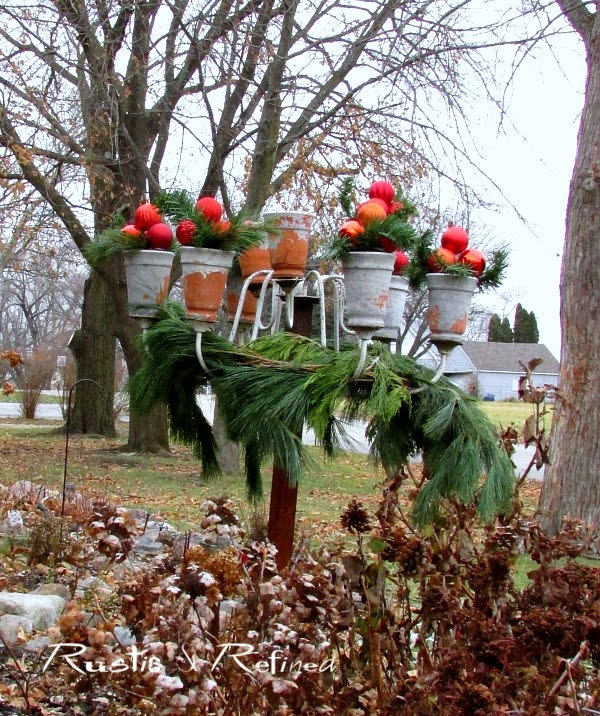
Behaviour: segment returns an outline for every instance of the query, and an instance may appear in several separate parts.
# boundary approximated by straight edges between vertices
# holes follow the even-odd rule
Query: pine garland
[[[285,334],[264,337],[245,347],[236,346],[210,332],[203,335],[203,356],[210,373],[204,373],[195,354],[195,331],[179,306],[165,303],[158,322],[148,330],[140,344],[144,358],[142,367],[130,379],[131,410],[146,414],[158,401],[167,403],[174,437],[191,446],[201,459],[205,474],[218,475],[217,451],[211,429],[196,403],[196,390],[210,382],[218,399],[228,435],[244,448],[248,495],[259,499],[261,492],[260,465],[273,458],[286,470],[295,485],[309,465],[309,455],[297,435],[305,423],[312,428],[329,456],[346,443],[343,421],[361,418],[368,421],[367,436],[372,442],[372,456],[388,470],[396,470],[407,463],[411,454],[424,449],[431,474],[415,502],[414,519],[420,526],[434,519],[440,500],[451,497],[466,503],[476,502],[480,516],[487,520],[510,506],[514,477],[511,463],[500,445],[493,425],[477,406],[475,400],[444,379],[431,385],[432,371],[403,356],[393,356],[383,344],[374,345],[369,356],[379,359],[358,381],[351,381],[359,357],[355,346],[337,353],[308,339]],[[408,389],[425,386],[423,391],[412,395]]]

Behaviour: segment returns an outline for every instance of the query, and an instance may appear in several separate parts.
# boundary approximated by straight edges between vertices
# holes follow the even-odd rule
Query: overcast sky
[[[485,168],[527,221],[526,226],[509,207],[497,212],[477,209],[475,215],[483,221],[495,239],[507,238],[510,248],[510,268],[504,287],[515,294],[525,308],[535,312],[540,330],[540,342],[545,343],[556,356],[560,357],[559,286],[568,192],[575,155],[577,134],[585,81],[585,63],[583,49],[574,35],[562,38],[554,50],[555,60],[549,48],[538,50],[536,62],[531,62],[517,77],[512,89],[507,109],[514,128],[507,122],[504,133],[497,134],[498,122],[483,115],[475,130],[480,141]],[[490,295],[485,302],[503,307],[501,297]]]

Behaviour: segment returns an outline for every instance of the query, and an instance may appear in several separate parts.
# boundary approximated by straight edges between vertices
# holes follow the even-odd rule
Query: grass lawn
[[[123,444],[122,440],[106,440],[71,436],[67,480],[74,482],[78,492],[104,494],[108,500],[117,504],[145,509],[183,528],[193,528],[198,515],[198,506],[208,497],[226,495],[234,500],[244,515],[248,516],[253,510],[245,498],[245,480],[243,475],[225,476],[217,481],[208,481],[200,477],[199,464],[185,446],[173,445],[170,456],[145,456],[126,454],[118,451]],[[314,467],[301,481],[298,504],[299,529],[315,535],[315,527],[321,535],[339,529],[339,515],[353,495],[357,495],[372,507],[376,506],[379,494],[378,485],[384,478],[384,473],[373,465],[366,456],[354,454],[341,456],[335,461],[325,460],[317,448],[309,448],[315,463]],[[33,428],[15,422],[14,427],[0,427],[0,483],[7,484],[23,478],[58,489],[62,484],[65,437],[54,435],[50,427]],[[264,471],[265,502],[259,509],[268,510],[268,496],[270,488],[270,470],[267,466]]]
[[[16,391],[8,395],[4,394],[0,395],[0,402],[15,403],[20,403],[20,391],[16,390]],[[60,403],[61,399],[58,395],[54,394],[50,395],[42,394],[39,402],[43,404],[51,404]]]
[[[252,517],[253,509],[245,498],[245,484],[243,475],[225,476],[216,482],[200,478],[198,463],[185,446],[173,445],[170,456],[143,456],[121,452],[127,428],[122,424],[119,439],[109,440],[71,436],[67,480],[74,482],[77,490],[85,495],[99,494],[115,504],[148,510],[153,517],[166,519],[181,529],[192,529],[196,527],[200,504],[206,499],[225,495],[233,500],[244,523]],[[351,497],[357,495],[372,512],[376,509],[381,492],[380,486],[386,475],[363,455],[355,454],[340,455],[335,461],[325,460],[318,448],[309,448],[315,463],[313,469],[301,480],[298,502],[298,532],[310,539],[348,535],[342,530],[339,518]],[[53,427],[47,425],[31,427],[20,421],[0,428],[0,483],[7,485],[22,478],[57,489],[62,486],[64,450],[64,436],[53,434]],[[521,494],[529,514],[533,513],[537,504],[541,483],[531,480],[523,486]],[[525,555],[518,563],[517,582],[523,587],[527,582],[527,573],[535,566]],[[259,509],[268,515],[268,496],[270,488],[270,469],[266,467],[263,474],[265,498]]]
[[[479,406],[488,416],[498,428],[501,426],[505,428],[514,423],[517,430],[521,429],[525,420],[534,413],[534,406],[530,404],[519,402],[493,401],[481,401]],[[551,418],[551,413],[544,418],[549,428]],[[548,405],[547,410],[553,410],[553,405]]]

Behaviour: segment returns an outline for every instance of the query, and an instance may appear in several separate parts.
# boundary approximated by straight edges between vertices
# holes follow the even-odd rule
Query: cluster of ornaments
[[[355,244],[359,241],[360,236],[373,220],[383,220],[389,215],[401,212],[405,207],[403,203],[395,200],[395,190],[392,184],[386,181],[375,181],[369,189],[369,199],[358,206],[356,211],[355,218],[347,220],[342,224],[339,230],[339,235],[348,238],[351,245]],[[386,237],[381,236],[378,241],[380,247],[383,251],[396,254],[393,272],[398,275],[409,265],[409,259],[403,251],[397,250],[393,242]]]
[[[478,277],[483,273],[486,263],[485,258],[482,252],[476,249],[468,248],[468,234],[464,229],[458,226],[449,226],[443,234],[441,241],[441,247],[432,252],[428,260],[428,266],[431,271],[436,273],[441,272],[448,266],[458,263],[466,265],[470,270],[474,276]]]
[[[126,225],[121,229],[122,233],[131,236],[145,238],[150,248],[156,250],[170,250],[173,240],[173,232],[170,226],[163,222],[159,209],[152,203],[144,202],[136,210],[134,216],[134,222]],[[229,221],[222,220],[223,208],[220,203],[211,197],[202,197],[196,203],[195,208],[203,217],[207,223],[212,224],[217,231],[224,233],[230,229],[231,225]],[[181,220],[176,228],[175,234],[178,241],[182,246],[190,245],[197,228],[195,223],[188,219]]]
[[[156,250],[166,250],[170,249],[173,239],[173,232],[170,226],[163,222],[160,212],[156,206],[147,202],[141,204],[135,211],[133,223],[125,225],[120,231],[124,234],[135,237],[145,238],[150,248]]]
[[[206,222],[212,225],[217,232],[222,233],[226,233],[231,227],[230,222],[222,219],[224,209],[221,204],[212,197],[200,197],[195,205],[196,209]],[[188,219],[181,220],[176,228],[176,235],[177,239],[182,246],[186,246],[190,244],[197,228],[195,223]]]

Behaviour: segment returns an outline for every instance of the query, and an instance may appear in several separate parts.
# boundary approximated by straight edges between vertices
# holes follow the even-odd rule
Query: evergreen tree
[[[501,320],[498,314],[494,313],[491,317],[489,322],[488,331],[488,342],[502,342],[501,331]]]
[[[501,329],[500,333],[501,337],[499,341],[507,343],[512,343],[514,339],[513,331],[510,325],[510,323],[507,317],[504,317],[501,324]]]
[[[530,328],[530,342],[535,343],[539,343],[539,329],[538,329],[536,317],[533,311],[529,312]]]
[[[488,330],[488,342],[498,342],[509,343],[513,342],[513,331],[507,318],[501,319],[495,312],[490,319]]]
[[[533,312],[529,312],[519,303],[516,308],[514,324],[514,343],[538,343],[539,339],[539,333],[535,316]]]

